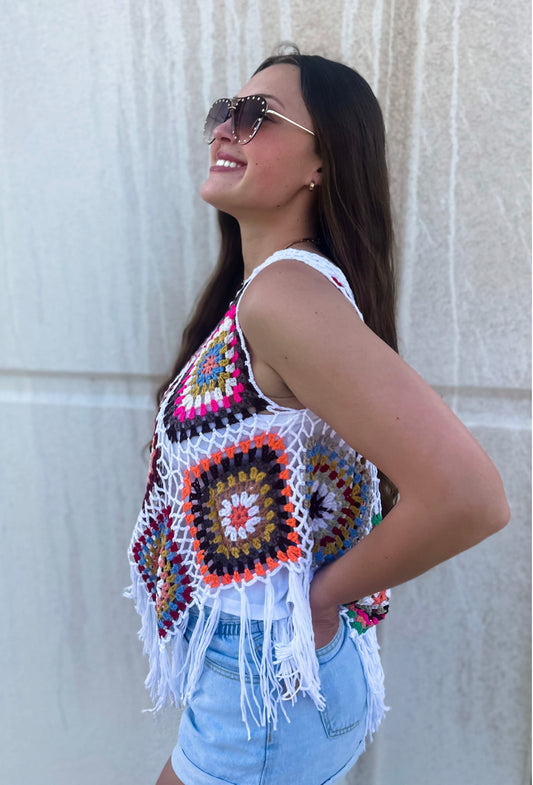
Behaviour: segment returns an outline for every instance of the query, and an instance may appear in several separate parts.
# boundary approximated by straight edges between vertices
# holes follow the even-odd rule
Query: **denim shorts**
[[[240,622],[237,616],[222,614],[206,656],[205,665],[192,699],[182,716],[177,743],[172,753],[172,767],[184,785],[279,785],[284,782],[294,785],[334,785],[348,772],[364,749],[365,720],[367,708],[365,679],[358,651],[341,616],[338,631],[332,641],[317,651],[322,693],[327,704],[324,711],[319,712],[311,698],[299,695],[294,705],[287,701],[285,706],[290,722],[279,711],[276,730],[270,723],[263,727],[250,722],[251,740],[241,715],[238,658]],[[263,622],[251,621],[254,645],[260,655],[263,639]],[[259,674],[252,674],[249,679],[257,690]],[[196,622],[197,617],[191,617],[188,636]]]

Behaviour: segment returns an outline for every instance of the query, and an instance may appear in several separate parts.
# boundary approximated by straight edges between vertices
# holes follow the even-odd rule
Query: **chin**
[[[220,196],[212,192],[209,188],[202,186],[199,193],[202,200],[211,205],[218,208],[218,204],[220,200]]]
[[[210,182],[208,178],[202,185],[199,192],[201,197],[206,203],[210,204],[218,209],[220,202],[224,201],[224,195],[220,193],[220,189],[214,188],[212,183]]]
[[[216,189],[211,187],[212,184],[208,180],[200,187],[200,196],[204,201],[212,206],[216,209],[236,217],[234,210],[232,209],[231,200],[226,193],[221,193],[221,189]]]

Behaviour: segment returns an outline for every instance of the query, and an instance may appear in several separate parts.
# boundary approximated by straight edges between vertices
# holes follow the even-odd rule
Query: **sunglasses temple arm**
[[[299,124],[283,115],[271,109],[267,109],[265,114],[272,114],[280,118],[305,131],[311,135],[315,136],[315,133],[312,131]]]

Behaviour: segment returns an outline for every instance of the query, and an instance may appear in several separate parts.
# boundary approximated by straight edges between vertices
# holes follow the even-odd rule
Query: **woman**
[[[350,68],[322,58],[296,52],[267,59],[235,98],[216,101],[207,118],[204,135],[211,148],[211,166],[201,197],[218,209],[223,242],[218,265],[189,324],[172,378],[161,391],[147,492],[130,548],[134,598],[144,621],[141,634],[150,658],[149,685],[158,708],[168,700],[186,705],[177,744],[158,781],[158,785],[260,784],[290,782],[312,785],[338,782],[353,764],[384,716],[383,681],[374,627],[388,611],[388,587],[407,581],[502,528],[510,516],[500,478],[491,461],[442,401],[396,353],[391,229],[383,121],[379,107],[367,83]]]

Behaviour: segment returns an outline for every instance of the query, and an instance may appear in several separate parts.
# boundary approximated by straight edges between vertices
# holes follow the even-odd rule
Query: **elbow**
[[[509,523],[511,514],[509,506],[500,476],[494,466],[491,476],[479,485],[478,489],[473,489],[471,500],[471,513],[472,527],[479,535],[480,541],[500,531]]]
[[[454,492],[441,488],[438,497],[442,523],[449,533],[453,533],[460,551],[476,545],[504,528],[510,520],[510,511],[500,475],[492,464],[483,474],[463,472],[461,476],[457,475],[453,484]]]
[[[510,507],[502,487],[502,493],[497,505],[495,503],[492,515],[492,529],[490,533],[495,533],[501,530],[509,523],[511,515]]]
[[[480,539],[483,539],[499,532],[507,525],[510,519],[510,509],[504,496],[499,505],[493,504],[490,509],[485,512],[483,519],[478,522],[477,527],[481,535]]]
[[[462,502],[458,500],[448,508],[447,515],[449,535],[453,532],[454,541],[458,552],[468,549],[475,546],[503,529],[510,520],[510,511],[504,494],[500,495],[493,494],[479,498],[475,493],[471,493],[470,497]]]
[[[511,513],[503,484],[500,476],[496,468],[492,464],[493,474],[491,481],[491,499],[489,521],[491,528],[491,534],[501,530],[510,522]]]

